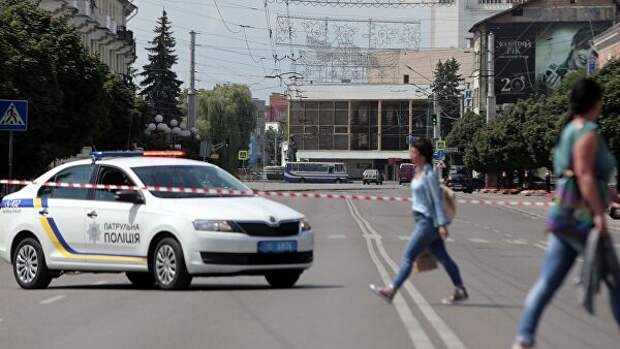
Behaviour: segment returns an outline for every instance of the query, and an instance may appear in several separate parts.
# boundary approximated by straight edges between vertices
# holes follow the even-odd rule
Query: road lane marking
[[[50,304],[60,300],[66,297],[63,295],[58,295],[42,301],[41,300],[40,304]]]
[[[403,295],[397,294],[393,300],[394,305],[403,325],[404,325],[415,348],[430,349],[434,349],[434,347],[429,337],[428,337],[418,321],[414,316],[411,310],[402,296]],[[361,229],[367,245],[370,256],[378,271],[384,284],[388,284],[391,282],[390,277],[388,272],[380,261],[373,247],[372,241],[380,241],[380,239],[369,239],[373,234],[369,233],[359,219],[353,212],[348,199],[347,204],[353,218]]]
[[[490,243],[488,240],[476,238],[468,238],[467,240],[474,243],[483,243],[485,244]]]
[[[503,240],[507,243],[511,244],[522,245],[526,245],[528,244],[525,240],[521,239],[512,240],[508,239]]]
[[[328,239],[346,239],[346,235],[342,234],[333,234],[328,236]]]
[[[398,239],[405,241],[409,239],[411,237],[407,235],[401,235],[397,237],[399,238]]]
[[[536,247],[540,248],[546,251],[547,247],[544,245],[537,243],[532,244]]]
[[[3,318],[0,318],[0,323],[1,323],[5,320]]]
[[[448,237],[446,240],[448,242],[455,242],[457,241],[453,239]]]
[[[413,285],[409,279],[404,284],[405,289],[418,307],[429,323],[433,328],[448,349],[464,349],[465,345],[461,341],[435,311],[429,303]],[[348,205],[352,216],[356,221],[362,230],[377,236],[381,236],[360,213],[355,205],[352,201],[347,200]],[[381,239],[375,239],[377,248],[384,261],[388,263],[393,272],[396,273],[399,267],[389,255],[382,243]],[[365,225],[366,229],[363,228]]]

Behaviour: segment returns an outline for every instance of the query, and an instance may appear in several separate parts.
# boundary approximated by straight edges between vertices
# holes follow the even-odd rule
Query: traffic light
[[[437,118],[437,114],[432,114],[432,124],[433,126],[437,126],[437,122],[438,122]]]

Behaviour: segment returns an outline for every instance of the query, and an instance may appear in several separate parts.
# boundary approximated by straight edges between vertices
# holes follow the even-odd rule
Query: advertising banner
[[[556,24],[543,28],[538,37],[536,51],[536,79],[541,91],[546,93],[560,86],[563,79],[572,71],[588,69],[588,63],[597,60],[597,55],[592,46],[592,39],[610,26],[612,23],[563,23],[561,24]]]
[[[587,22],[579,23],[496,23],[489,25],[489,30],[495,34],[495,88],[497,104],[514,103],[520,99],[525,99],[537,93],[548,93],[559,87],[562,81],[570,72],[582,69],[587,70],[589,62],[596,61],[597,56],[592,47],[592,38],[611,26],[610,22],[591,23]]]
[[[527,24],[495,24],[488,29],[495,34],[495,91],[497,104],[513,103],[520,99],[527,98],[535,93],[535,69],[536,47],[536,30],[535,25]]]

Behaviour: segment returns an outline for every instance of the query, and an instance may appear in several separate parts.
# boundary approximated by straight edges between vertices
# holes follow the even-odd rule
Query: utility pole
[[[437,122],[433,129],[434,129],[433,136],[434,139],[441,139],[441,124],[442,126],[441,118],[442,120],[441,113],[441,107],[437,97],[436,94],[433,94],[433,110],[436,117]]]
[[[192,30],[189,34],[190,34],[190,88],[188,94],[188,117],[187,128],[191,130],[196,124],[196,97],[195,82],[196,64],[195,60],[196,38],[196,32]]]
[[[491,31],[488,35],[487,51],[488,57],[488,72],[487,77],[488,81],[487,102],[487,107],[486,118],[487,122],[491,121],[495,119],[496,111],[496,105],[495,86],[494,81],[495,77],[494,66],[494,52],[495,40],[494,35]]]

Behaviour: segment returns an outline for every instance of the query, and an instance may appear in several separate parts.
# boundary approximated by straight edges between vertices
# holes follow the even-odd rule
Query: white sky
[[[189,79],[189,31],[193,29],[201,34],[197,36],[197,43],[202,46],[197,48],[196,54],[197,68],[197,88],[212,88],[215,84],[228,82],[249,84],[254,98],[266,99],[271,92],[283,92],[278,80],[263,78],[272,73],[275,65],[267,29],[268,27],[263,0],[135,0],[134,4],[139,7],[139,14],[129,22],[128,27],[133,30],[136,38],[138,59],[133,66],[140,70],[147,60],[147,53],[144,49],[153,37],[153,28],[164,7],[171,21],[177,44],[176,50],[180,60],[175,70],[187,87]],[[290,5],[291,15],[302,15],[316,17],[332,17],[357,18],[366,20],[370,17],[380,19],[405,20],[422,20],[422,44],[428,43],[430,10],[426,7],[402,8],[348,8]],[[279,3],[271,3],[267,6],[271,14],[270,21],[275,30],[276,14],[286,14],[286,7]],[[248,51],[241,28],[234,24],[251,26],[258,29],[246,29],[251,56]],[[213,1],[216,1],[229,28],[237,33],[231,33],[220,19]],[[277,54],[282,55],[288,52],[287,47],[276,47]],[[265,57],[264,64],[260,64],[260,57]],[[289,70],[283,63],[282,71]]]

